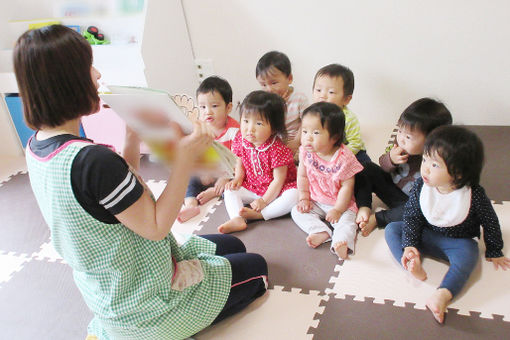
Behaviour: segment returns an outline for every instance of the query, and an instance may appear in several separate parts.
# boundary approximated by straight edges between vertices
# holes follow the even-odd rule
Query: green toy
[[[89,26],[85,32],[84,31],[83,35],[88,42],[92,45],[101,45],[110,44],[110,41],[106,40],[103,34],[99,32],[98,28],[94,26]]]

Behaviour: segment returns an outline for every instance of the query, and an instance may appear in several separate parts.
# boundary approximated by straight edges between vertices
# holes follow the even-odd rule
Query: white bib
[[[420,206],[424,216],[430,224],[439,227],[449,227],[457,225],[463,222],[467,217],[470,209],[472,192],[470,187],[466,186],[446,194],[442,194],[434,187],[432,187],[424,183],[420,195]]]

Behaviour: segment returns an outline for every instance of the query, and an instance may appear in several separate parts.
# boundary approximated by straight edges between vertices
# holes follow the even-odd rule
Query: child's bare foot
[[[427,275],[421,264],[421,259],[418,257],[420,256],[416,256],[409,260],[407,267],[408,265],[408,271],[417,279],[421,281],[423,281],[427,279]]]
[[[182,210],[178,213],[177,220],[181,223],[183,223],[196,216],[200,213],[200,209],[198,206],[194,206],[186,207],[186,206],[182,208]]]
[[[368,220],[369,221],[365,223],[361,229],[362,236],[366,237],[376,228],[377,224],[377,222],[374,214],[371,214]]]
[[[239,212],[240,216],[242,217],[246,220],[252,220],[263,219],[263,217],[261,213],[254,210],[254,209],[247,207],[242,207]]]
[[[206,203],[212,199],[212,198],[216,197],[216,193],[215,192],[214,187],[210,187],[212,188],[209,188],[197,195],[197,199],[200,203],[202,205]]]
[[[432,313],[437,322],[442,323],[444,322],[444,314],[446,311],[447,306],[449,302],[452,298],[452,294],[448,289],[444,288],[440,288],[435,291],[433,295],[428,298],[426,304],[427,307]]]
[[[315,248],[323,243],[330,238],[329,234],[327,232],[323,231],[324,232],[314,233],[309,235],[306,239],[306,242],[310,248]]]
[[[341,241],[336,243],[333,245],[333,248],[338,257],[344,260],[348,258],[348,249],[347,242],[345,241]]]
[[[355,221],[358,225],[361,230],[362,228],[368,221],[371,213],[371,209],[368,207],[360,207],[356,216],[356,217]]]
[[[246,221],[241,217],[238,216],[224,223],[218,227],[218,232],[223,233],[230,233],[238,231],[245,230],[247,227]]]

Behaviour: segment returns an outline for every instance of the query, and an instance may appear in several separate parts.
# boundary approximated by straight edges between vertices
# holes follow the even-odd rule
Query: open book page
[[[194,125],[168,92],[146,88],[118,86],[108,86],[109,92],[100,95],[101,99],[105,102],[125,121],[127,125],[135,131],[157,157],[170,166],[175,157],[176,147],[178,141],[176,132],[172,124],[177,123],[185,134],[191,133]],[[233,176],[236,160],[236,156],[227,148],[220,143],[214,141],[212,146],[200,157],[197,163],[197,173],[206,173],[218,176]]]

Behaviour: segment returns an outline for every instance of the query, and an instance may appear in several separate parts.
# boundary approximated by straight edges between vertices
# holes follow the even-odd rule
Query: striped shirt
[[[229,149],[231,149],[232,141],[235,137],[240,127],[239,123],[236,120],[229,116],[227,119],[226,123],[225,128],[221,134],[214,139],[219,142]]]
[[[355,155],[362,150],[366,150],[364,143],[361,137],[360,125],[358,120],[354,113],[344,106],[343,110],[345,117],[345,136],[344,143],[353,153]]]
[[[299,134],[301,126],[301,122],[303,111],[307,108],[308,104],[308,100],[305,94],[299,92],[293,91],[289,97],[286,102],[287,107],[286,120],[287,138],[287,142],[295,139],[297,134]]]

